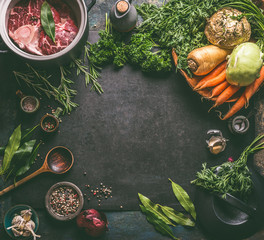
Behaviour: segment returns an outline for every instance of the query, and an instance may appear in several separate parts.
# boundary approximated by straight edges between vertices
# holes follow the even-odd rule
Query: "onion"
[[[84,229],[85,232],[90,236],[94,237],[98,237],[104,234],[108,229],[108,224],[107,219],[104,213],[101,213],[93,209],[87,209],[89,210],[85,210],[80,213],[77,218],[77,224],[79,228]]]

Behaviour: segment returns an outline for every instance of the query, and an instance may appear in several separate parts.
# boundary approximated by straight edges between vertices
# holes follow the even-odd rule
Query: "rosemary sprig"
[[[98,81],[98,77],[100,76],[98,72],[94,67],[93,65],[90,66],[90,70],[92,67],[92,73],[90,72],[88,66],[84,65],[81,59],[73,59],[73,62],[71,63],[71,67],[76,67],[77,69],[77,76],[81,73],[83,73],[85,77],[85,82],[87,87],[91,82],[92,86],[91,90],[94,90],[101,94],[104,92],[99,82]]]
[[[254,141],[244,150],[237,161],[233,162],[226,162],[221,165],[207,168],[205,162],[203,165],[203,169],[197,173],[197,179],[191,182],[191,183],[210,191],[211,192],[223,194],[224,197],[227,193],[243,198],[241,199],[246,200],[252,189],[252,183],[251,174],[247,166],[248,156],[254,153],[259,150],[264,149],[264,142],[260,142],[257,146],[256,143],[264,138],[264,135],[259,135],[261,136],[256,137]]]
[[[49,99],[52,95],[55,99],[57,101],[64,106],[64,112],[68,113],[72,111],[72,109],[77,107],[79,105],[70,100],[77,94],[77,91],[70,88],[70,86],[73,82],[66,77],[70,72],[63,67],[60,67],[60,73],[61,75],[60,84],[57,88],[50,83],[49,78],[52,76],[47,76],[44,71],[40,72],[35,69],[30,65],[26,64],[28,68],[28,72],[20,72],[12,71],[19,85],[21,81],[25,82],[27,86],[35,91],[38,95],[45,94]]]

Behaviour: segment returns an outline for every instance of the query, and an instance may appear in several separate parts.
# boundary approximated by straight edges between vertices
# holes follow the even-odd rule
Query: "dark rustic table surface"
[[[40,227],[38,233],[42,234],[42,239],[57,239],[66,240],[70,239],[75,240],[87,239],[87,237],[77,231],[74,222],[65,223],[61,224],[50,218],[43,207],[43,202],[38,199],[42,199],[43,189],[48,189],[53,182],[62,180],[75,179],[72,172],[71,174],[64,177],[50,176],[47,181],[47,175],[40,176],[31,183],[23,186],[15,192],[0,199],[0,216],[2,217],[7,209],[14,204],[21,203],[27,203],[36,208],[40,219]],[[145,216],[135,208],[135,202],[129,201],[130,195],[128,194],[126,198],[117,199],[115,203],[107,205],[103,208],[106,212],[109,222],[109,231],[102,239],[117,240],[115,239],[130,240],[144,240],[142,239],[157,240],[168,239],[155,231],[152,225],[147,222]],[[8,89],[1,89],[0,104],[1,119],[0,117],[1,133],[0,140],[4,142],[4,137],[9,136],[12,130],[9,126],[15,127],[23,117],[18,111],[17,101],[15,100],[15,96],[10,96],[10,92],[17,88],[16,82],[8,84]],[[96,4],[89,14],[90,22],[90,27],[93,32],[103,28],[105,23],[105,13],[108,13],[110,8],[114,4],[114,0],[107,1],[97,0]],[[202,231],[199,225],[193,229],[187,229],[177,225],[173,230],[176,236],[182,239],[195,240],[214,240],[206,232]],[[255,102],[255,128],[256,134],[263,133],[264,127],[264,118],[263,114],[264,106],[264,102],[261,92]],[[8,64],[5,57],[0,59],[1,71],[1,80],[14,79],[9,72],[4,70],[10,68],[7,65],[12,64],[12,60],[8,59]],[[173,197],[173,195],[161,195],[167,193],[169,188],[163,188],[158,196],[149,192],[145,194],[148,196],[153,196],[157,202],[161,202],[166,198]],[[106,82],[106,78],[111,75],[111,69],[107,68],[103,74],[104,79],[101,80],[105,83],[106,92],[108,84],[110,89],[114,89],[109,82]],[[254,160],[259,168],[260,172],[263,170],[262,165],[264,161],[262,160],[263,154],[259,153]],[[260,231],[250,238],[250,240],[258,240],[264,238],[264,231]],[[188,177],[192,174],[191,167],[186,174],[187,178],[183,186],[191,191]],[[170,94],[169,89],[165,87],[161,82],[157,81],[157,88],[160,87],[165,91],[164,94]],[[151,2],[160,5],[162,0],[150,0],[148,1],[134,1],[133,3]],[[137,84],[129,82],[124,75],[124,80],[130,85],[132,92],[140,89],[133,89]],[[209,117],[208,124],[203,127],[223,126],[220,123],[212,124]],[[0,229],[0,239],[7,239],[1,227]],[[24,117],[23,122],[27,123],[33,123],[35,119],[25,119]],[[57,141],[54,139],[44,147],[43,153],[49,148],[49,144],[52,145],[52,141]],[[82,178],[82,172],[88,169],[76,166],[79,170]],[[82,119],[75,119],[89,122],[85,113]],[[31,188],[41,196],[38,198],[33,194]],[[120,186],[126,186],[125,178],[121,181]],[[170,98],[161,100],[173,104]],[[100,151],[87,147],[88,151],[97,151],[100,155]],[[89,37],[95,39],[96,33],[91,33]],[[86,205],[86,207],[96,207],[95,203],[91,203],[90,205]],[[91,136],[96,136],[91,132],[86,137],[90,139]],[[118,211],[120,205],[124,205],[124,210]],[[46,186],[40,184],[39,190],[37,189],[40,182],[45,182]],[[166,84],[172,84],[168,76]],[[148,184],[147,181],[142,184],[142,189]],[[129,71],[133,71],[133,69],[128,69],[122,73],[125,74]],[[76,180],[79,186],[84,182]],[[106,180],[111,183],[111,175]],[[90,142],[94,148],[99,146]],[[109,77],[108,81],[113,81],[113,77]],[[91,93],[92,97],[97,97],[95,93]],[[148,117],[146,112],[142,120]],[[97,100],[96,104],[100,105],[100,100]],[[77,157],[82,149],[78,149]],[[82,96],[82,90],[80,90],[79,96]],[[119,108],[120,114],[122,114],[122,108]],[[140,111],[137,109],[131,109],[131,111]],[[233,145],[231,149],[235,149],[236,145]],[[94,111],[93,114],[98,114],[98,111]],[[68,118],[74,118],[74,114]],[[115,124],[108,126],[113,128]],[[135,193],[139,190],[135,187]],[[174,206],[172,202],[168,203],[172,206]],[[223,160],[217,159],[218,163]],[[79,86],[81,82],[75,84]],[[146,92],[141,92],[141,94],[146,94]],[[47,111],[47,109],[42,109],[42,111]],[[164,114],[165,110],[159,114]],[[193,166],[193,170],[198,167]],[[100,178],[96,178],[98,183]],[[150,183],[152,179],[147,179]],[[76,96],[77,101],[81,102]],[[137,75],[140,79],[140,73]],[[155,91],[154,88],[149,91]],[[168,115],[170,118],[174,115]],[[103,118],[102,121],[100,124],[104,123]],[[8,123],[4,121],[8,119]],[[67,144],[67,140],[63,141]],[[127,199],[126,203],[123,199]],[[87,101],[90,101],[88,96]],[[112,105],[109,102],[109,107]],[[186,89],[189,87],[186,85]]]

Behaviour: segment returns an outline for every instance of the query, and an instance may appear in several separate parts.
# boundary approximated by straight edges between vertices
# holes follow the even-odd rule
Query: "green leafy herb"
[[[186,191],[179,185],[175,183],[170,179],[169,180],[171,181],[172,185],[173,191],[176,197],[184,209],[191,214],[191,215],[196,221],[196,213],[194,205]]]
[[[24,165],[25,166],[23,166],[16,171],[15,176],[14,183],[16,178],[16,177],[24,174],[29,170],[31,166],[34,162],[37,156],[39,148],[41,144],[41,141],[34,149],[31,153],[30,157],[28,157]]]
[[[145,208],[149,211],[153,212],[157,218],[161,219],[163,222],[169,225],[175,226],[163,213],[158,205],[153,203],[151,200],[139,193],[138,194],[139,198]]]
[[[168,236],[172,238],[172,239],[179,240],[179,239],[174,236],[172,231],[170,227],[163,221],[161,219],[157,218],[155,214],[147,209],[147,208],[141,205],[140,204],[141,211],[146,214],[146,217],[149,223],[150,222],[154,226],[157,231],[166,236]]]
[[[194,227],[195,225],[195,223],[190,219],[186,217],[183,213],[175,211],[174,209],[166,206],[163,206],[159,205],[159,206],[165,215],[170,219],[178,224],[182,225],[183,226],[187,226]]]
[[[45,1],[44,1],[41,8],[41,23],[43,28],[45,32],[52,40],[55,44],[55,24],[52,12],[49,4]]]
[[[233,162],[226,162],[218,166],[207,168],[205,163],[201,172],[197,172],[197,179],[191,182],[191,183],[210,191],[211,192],[218,193],[223,195],[223,197],[228,193],[240,198],[243,200],[247,199],[252,190],[252,184],[251,174],[247,166],[248,156],[259,150],[264,149],[264,142],[257,144],[257,142],[264,138],[264,134],[256,137],[254,141],[244,150],[237,161]]]
[[[184,226],[188,226],[192,227],[196,225],[192,220],[187,217],[182,213],[178,212],[173,209],[169,207],[154,203],[148,198],[139,193],[138,192],[139,199],[143,205],[140,205],[141,211],[146,214],[147,219],[150,223],[154,225],[155,229],[161,233],[170,237],[176,239],[169,225],[175,226],[171,221],[171,220],[176,223]],[[190,206],[187,209],[192,215],[195,220],[196,214],[192,203],[190,198],[186,197],[186,192],[178,185],[172,182],[177,188],[177,197],[179,194],[182,195],[178,199],[182,205],[186,206],[186,205]]]
[[[49,80],[50,76],[47,76],[45,72],[40,72],[28,64],[27,63],[28,71],[26,72],[19,72],[13,71],[15,77],[18,82],[22,81],[26,83],[26,85],[34,90],[38,95],[45,94],[49,99],[52,95],[57,102],[64,106],[64,112],[68,113],[72,111],[72,109],[77,107],[79,105],[73,102],[72,103],[72,99],[77,93],[77,91],[70,88],[70,86],[73,82],[67,78],[67,74],[69,73],[66,68],[60,67],[61,78],[60,80],[60,84],[57,88],[51,84]]]
[[[8,143],[5,149],[4,156],[0,170],[0,175],[2,175],[6,173],[9,168],[12,159],[18,149],[20,145],[21,137],[21,125],[19,125],[14,131],[10,138],[9,139]]]
[[[23,131],[22,130],[21,136],[22,134],[21,139],[21,144],[22,144],[27,141],[29,141],[32,136],[32,135],[35,130],[39,125],[38,123],[37,125],[31,128],[27,129]]]

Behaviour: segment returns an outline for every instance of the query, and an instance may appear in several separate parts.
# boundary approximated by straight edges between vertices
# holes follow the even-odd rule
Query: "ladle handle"
[[[29,180],[33,178],[41,173],[48,171],[43,167],[29,175],[22,179],[17,182],[15,183],[17,184],[13,184],[1,191],[0,192],[0,196],[1,196],[13,189],[21,185]]]

